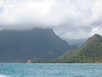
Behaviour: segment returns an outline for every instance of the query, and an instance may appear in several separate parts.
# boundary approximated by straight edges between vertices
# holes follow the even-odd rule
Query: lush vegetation
[[[85,44],[81,47],[77,49],[73,50],[71,50],[67,52],[62,56],[59,58],[61,61],[62,62],[68,63],[66,62],[70,63],[68,62],[73,63],[79,63],[77,62],[83,63],[87,63],[88,62],[89,63],[102,62],[102,37],[100,35],[96,34],[94,36],[89,38]]]
[[[0,32],[0,61],[4,61],[8,62],[17,61],[17,63],[27,63],[27,62],[30,58],[32,61],[32,63],[91,63],[102,62],[102,37],[100,35],[96,34],[88,39],[85,44],[80,47],[81,48],[73,49],[77,47],[73,46],[70,46],[68,43],[57,36],[52,29],[32,29],[34,30],[22,31],[18,31],[4,30]],[[69,50],[68,52],[65,51]],[[70,50],[71,48],[73,50]],[[63,54],[65,55],[62,55]]]
[[[71,50],[70,50],[60,57],[61,58],[50,60],[32,60],[32,63],[97,63],[101,62],[102,64],[102,37],[99,35],[95,34],[95,35],[89,38],[84,45],[79,48]],[[19,62],[23,63],[22,62],[26,63],[28,61],[19,61]]]
[[[0,31],[0,62],[3,61],[10,62],[20,60],[38,59],[55,59],[62,55],[63,54],[70,49],[75,48],[75,46],[71,46],[64,40],[63,40],[56,35],[52,29],[44,29],[34,28],[36,29],[21,31],[5,30]]]
[[[35,59],[37,60],[32,60],[31,63],[61,63],[60,60],[56,59],[43,60],[39,60]],[[23,61],[22,59],[21,61],[17,61],[17,63],[28,63],[28,61],[26,60]]]

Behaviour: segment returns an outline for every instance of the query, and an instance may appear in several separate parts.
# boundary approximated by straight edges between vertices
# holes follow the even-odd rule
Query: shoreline
[[[0,63],[1,64],[102,64],[102,63]]]

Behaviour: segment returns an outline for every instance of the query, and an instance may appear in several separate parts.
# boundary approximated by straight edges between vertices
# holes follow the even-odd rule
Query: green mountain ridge
[[[0,31],[0,62],[5,61],[9,61],[7,62],[21,60],[37,59],[39,60],[40,59],[55,59],[59,57],[67,51],[71,49],[75,48],[75,46],[71,46],[64,40],[63,40],[54,33],[53,29],[48,29],[34,28],[36,29],[22,31],[6,30],[4,30]]]
[[[100,35],[96,34],[95,35],[89,38],[84,45],[79,48],[72,50],[71,50],[67,52],[59,58],[62,62],[73,62],[71,63],[80,62],[89,62],[87,63],[92,62],[92,63],[95,62],[102,62],[102,37]]]

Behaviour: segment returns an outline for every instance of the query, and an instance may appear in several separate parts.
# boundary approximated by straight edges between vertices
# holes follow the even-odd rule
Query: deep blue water
[[[0,77],[102,77],[102,64],[0,64]]]

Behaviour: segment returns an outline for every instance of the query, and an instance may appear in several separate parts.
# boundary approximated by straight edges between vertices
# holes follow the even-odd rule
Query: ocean
[[[100,64],[90,64],[92,63],[88,64],[83,64],[85,63],[81,64],[70,64],[72,63],[66,64],[68,63],[64,64],[60,64],[60,63],[58,64],[0,64],[0,77],[102,77],[102,64],[98,63]]]

